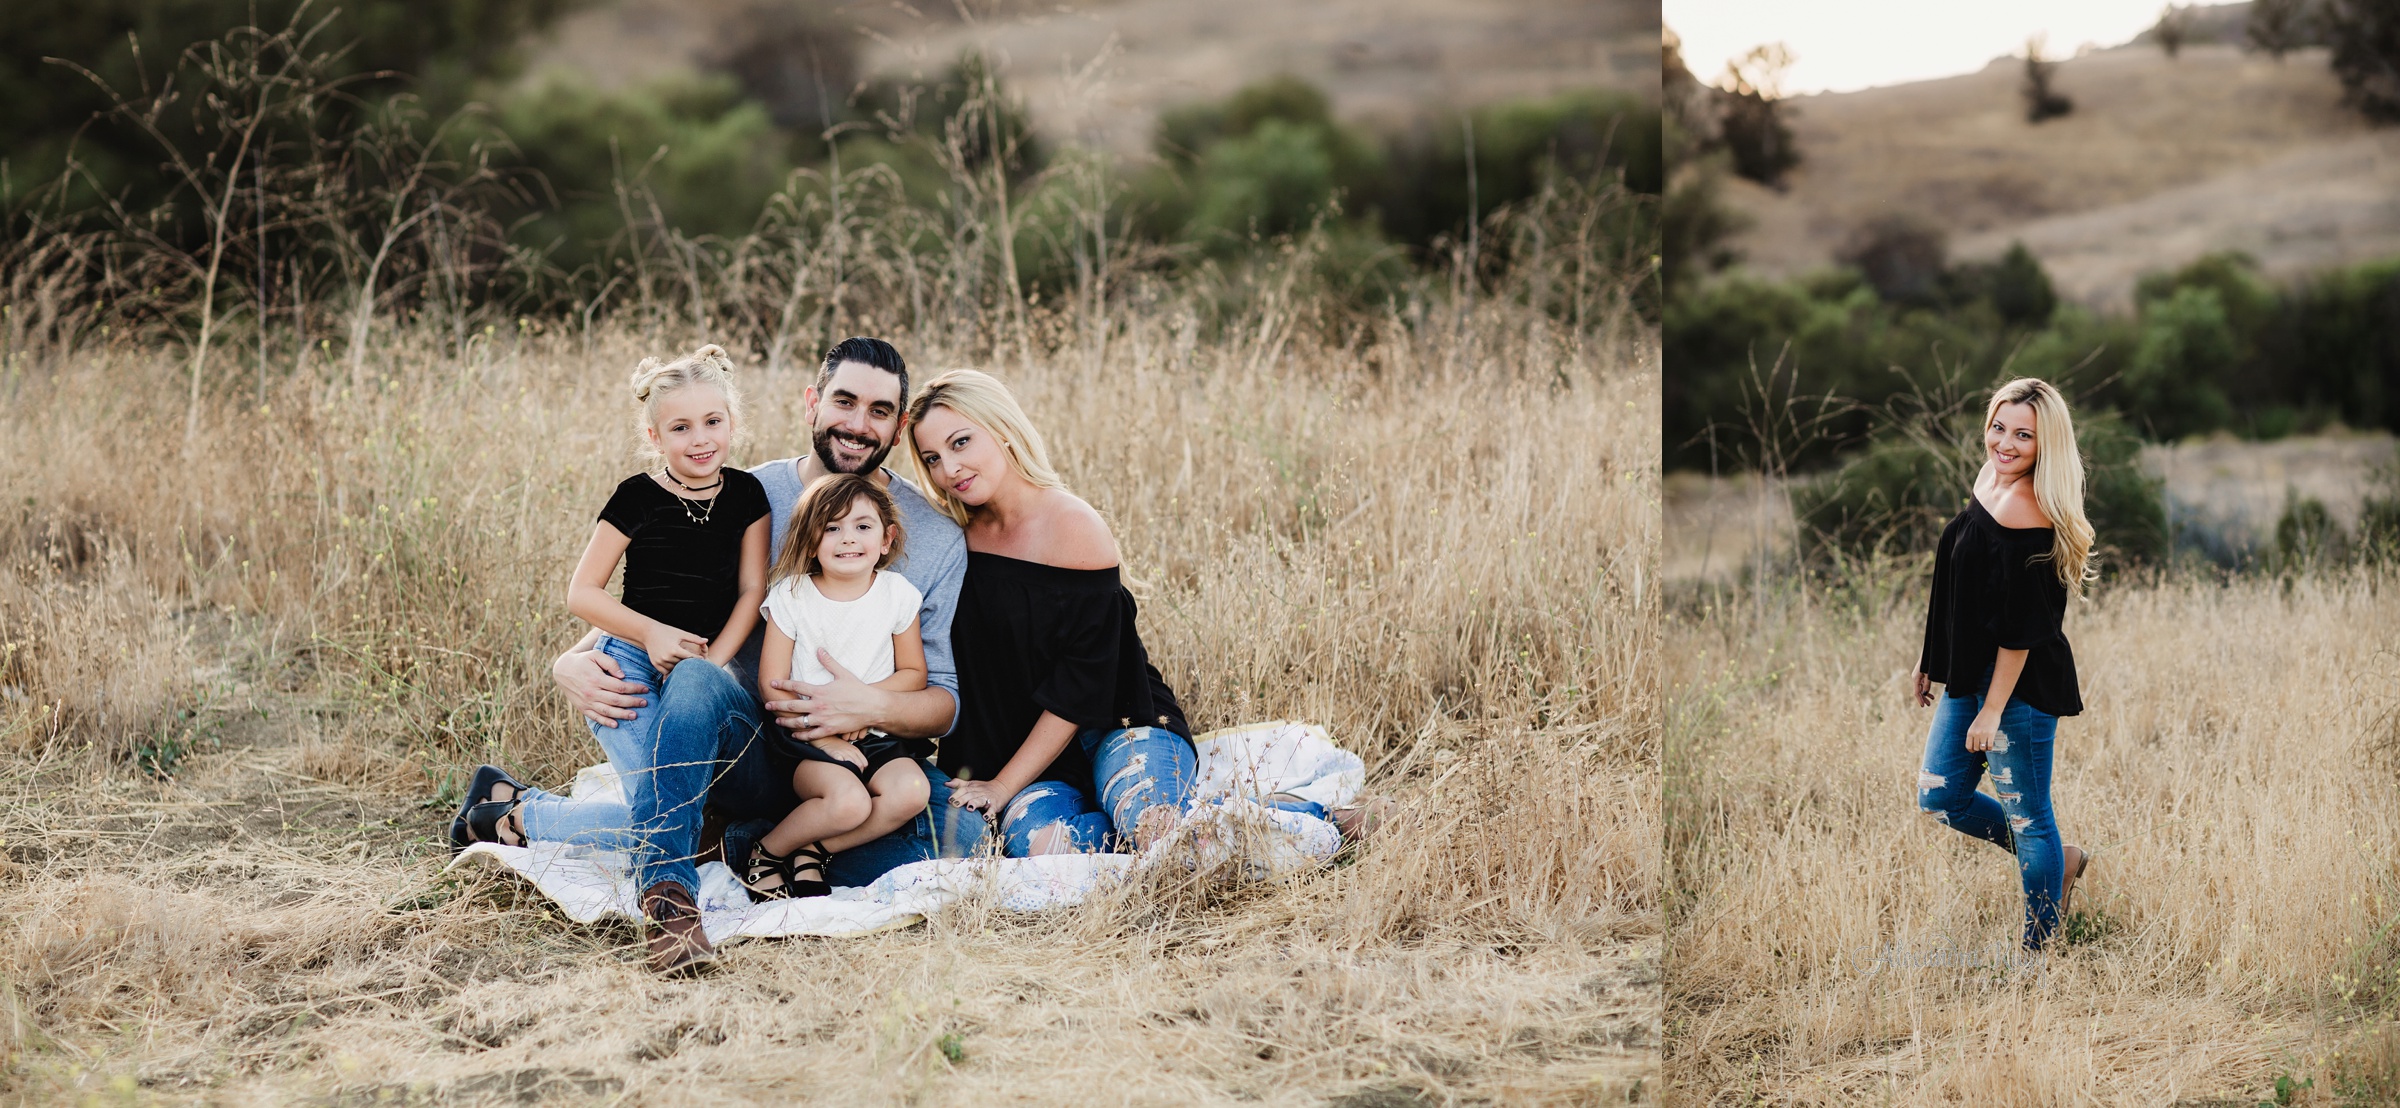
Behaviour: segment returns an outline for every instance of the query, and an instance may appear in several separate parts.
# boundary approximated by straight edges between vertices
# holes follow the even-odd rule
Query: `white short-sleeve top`
[[[918,589],[897,573],[878,570],[868,590],[854,601],[836,601],[822,595],[809,575],[793,575],[774,584],[762,605],[763,615],[794,642],[791,679],[818,685],[832,680],[832,675],[819,661],[815,652],[822,647],[862,682],[872,683],[891,676],[895,669],[893,639],[916,621],[924,598]]]

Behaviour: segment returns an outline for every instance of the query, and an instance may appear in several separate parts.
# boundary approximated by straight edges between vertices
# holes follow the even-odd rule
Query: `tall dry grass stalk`
[[[2400,998],[2400,797],[2392,756],[2400,733],[2400,694],[2393,687],[2400,618],[2388,573],[2354,570],[2309,579],[2115,581],[2067,617],[2088,710],[2060,725],[2052,792],[2064,838],[2097,850],[2060,948],[2038,966],[2014,961],[2023,901],[2012,858],[1920,816],[1913,791],[1930,714],[1907,703],[1923,625],[1921,578],[1898,573],[1848,592],[1780,586],[1763,605],[1696,605],[1667,618],[1669,917],[1668,1079],[1695,1104],[1963,1103],[1992,1105],[2234,1103],[2275,1096],[2278,1076],[2331,1104],[2339,1090],[2391,1090],[2389,1017]]]
[[[1310,291],[1307,251],[1206,286],[1135,276],[1059,305],[961,307],[889,301],[873,323],[924,373],[962,364],[995,370],[1021,392],[1075,489],[1107,513],[1140,579],[1145,641],[1200,727],[1288,716],[1321,722],[1365,758],[1394,818],[1338,867],[1274,888],[1173,881],[1039,919],[972,906],[915,929],[850,941],[742,943],[714,978],[659,982],[641,971],[630,927],[573,927],[512,880],[442,872],[441,826],[463,769],[493,759],[550,784],[600,755],[549,686],[548,661],[575,636],[562,585],[607,490],[634,466],[623,373],[638,358],[750,334],[748,462],[804,450],[799,407],[811,357],[762,340],[812,342],[859,313],[769,312],[750,330],[686,308],[459,326],[440,310],[377,322],[358,371],[324,354],[267,381],[211,384],[187,452],[188,354],[155,334],[16,339],[0,433],[21,447],[0,460],[0,830],[9,921],[0,933],[0,1090],[27,1101],[92,1096],[372,1100],[377,1097],[1070,1102],[1102,1089],[1124,1102],[1590,1102],[1656,1082],[1658,405],[1655,338],[1614,297],[1605,311],[1570,217],[1551,239],[1541,287],[1586,299],[1567,311],[1520,273],[1466,309],[1360,314]]]

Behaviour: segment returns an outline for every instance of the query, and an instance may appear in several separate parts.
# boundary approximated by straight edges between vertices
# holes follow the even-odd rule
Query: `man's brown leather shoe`
[[[692,972],[715,961],[713,947],[703,930],[701,915],[690,893],[679,884],[662,880],[644,891],[641,900],[643,910],[651,925],[647,941],[651,968],[661,973]]]

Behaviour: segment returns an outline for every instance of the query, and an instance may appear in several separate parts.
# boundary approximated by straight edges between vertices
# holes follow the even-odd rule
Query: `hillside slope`
[[[2097,305],[2123,303],[2139,273],[2172,266],[2213,249],[2248,249],[2277,274],[2400,252],[2400,142],[2344,107],[2322,50],[2294,52],[2282,63],[2222,46],[2203,46],[2170,60],[2150,49],[2107,51],[2061,62],[2056,86],[2076,101],[2074,114],[2036,127],[2024,121],[2017,92],[2022,62],[2002,58],[1976,74],[1858,92],[1794,98],[1792,123],[1804,160],[1781,193],[1735,181],[1729,198],[1758,221],[1734,243],[1751,270],[1777,277],[1828,264],[1857,226],[1880,214],[1913,212],[1948,229],[1958,257],[1993,255],[2020,238],[2040,257],[2068,296]]]
[[[1659,86],[1658,8],[1635,0],[1211,0],[1092,0],[921,5],[921,11],[863,0],[826,0],[814,7],[862,34],[861,71],[873,74],[929,74],[978,44],[990,51],[1012,91],[1024,97],[1037,129],[1128,155],[1147,150],[1159,111],[1178,104],[1222,97],[1249,82],[1282,73],[1294,73],[1325,89],[1344,118],[1394,121],[1438,105],[1452,108],[1593,87],[1655,91]],[[535,47],[532,71],[565,70],[605,88],[638,84],[692,70],[757,16],[753,0],[605,0],[562,19]]]

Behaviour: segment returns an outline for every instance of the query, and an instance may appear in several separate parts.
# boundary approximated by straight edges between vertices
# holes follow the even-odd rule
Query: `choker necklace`
[[[678,496],[674,498],[682,507],[689,521],[694,525],[707,526],[713,516],[713,510],[720,497],[721,492],[702,501]],[[686,491],[697,492],[721,489],[724,483],[722,475],[715,484],[696,488],[685,484],[676,478],[670,469],[662,473],[669,482]],[[694,504],[699,504],[700,508],[695,511]]]

